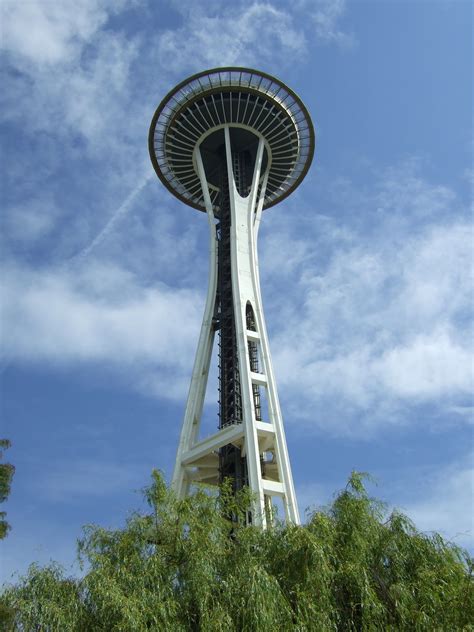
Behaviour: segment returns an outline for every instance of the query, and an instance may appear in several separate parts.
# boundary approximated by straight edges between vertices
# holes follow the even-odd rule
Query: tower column
[[[247,457],[249,485],[256,498],[255,522],[265,523],[270,496],[282,496],[286,519],[299,525],[299,515],[292,477],[275,380],[272,367],[261,297],[258,266],[257,239],[269,168],[262,174],[264,147],[264,137],[259,138],[251,187],[247,197],[242,197],[238,192],[232,167],[232,149],[229,126],[225,130],[226,159],[229,184],[232,225],[231,231],[232,277],[235,317],[243,400],[244,418],[246,430],[244,451]],[[265,420],[258,414],[257,407],[262,400],[264,390],[268,407]],[[279,485],[268,485],[277,481],[265,478],[265,468],[270,469],[272,465]],[[268,426],[265,439],[258,438],[257,423]],[[255,350],[259,366],[252,367],[250,353],[251,348]],[[252,330],[248,329],[247,315],[249,307],[254,317]],[[271,455],[272,462],[266,463],[265,454]]]
[[[251,184],[248,195],[243,198],[238,191],[234,169],[234,157],[229,126],[225,126],[224,131],[230,212],[231,282],[241,404],[242,408],[242,419],[234,419],[231,424],[222,426],[218,433],[201,442],[197,440],[212,352],[217,296],[217,240],[215,219],[199,145],[195,148],[195,159],[200,178],[209,221],[211,245],[210,252],[210,277],[205,310],[175,467],[172,485],[179,497],[186,496],[191,481],[215,483],[222,481],[218,453],[232,445],[239,450],[248,480],[248,484],[254,496],[252,524],[265,526],[271,515],[271,497],[276,496],[282,497],[286,520],[299,524],[299,516],[294,490],[275,381],[272,368],[264,319],[258,275],[257,236],[269,170],[262,174],[262,168],[265,145],[263,137],[259,138]],[[262,409],[262,399],[268,403],[267,409]]]
[[[209,275],[208,288],[204,313],[186,406],[172,481],[172,486],[179,498],[183,498],[188,494],[190,479],[182,465],[182,457],[196,442],[199,431],[207,384],[214,340],[214,317],[216,300],[217,280],[217,246],[216,225],[200,152],[198,147],[195,154],[207,212],[210,233],[209,240]],[[213,468],[217,459],[211,457]]]
[[[265,497],[262,478],[261,453],[256,427],[256,416],[252,377],[248,347],[246,319],[246,307],[249,303],[253,307],[256,303],[255,285],[254,281],[255,273],[252,257],[254,246],[254,221],[258,207],[257,194],[261,170],[264,146],[263,138],[259,139],[255,164],[251,187],[247,197],[242,197],[237,189],[233,167],[233,158],[229,127],[227,125],[224,130],[231,217],[231,247],[232,287],[235,323],[242,394],[243,421],[245,425],[245,438],[243,450],[247,463],[249,486],[254,495],[253,523],[265,525],[266,520],[265,509]],[[262,191],[260,197],[266,192]]]

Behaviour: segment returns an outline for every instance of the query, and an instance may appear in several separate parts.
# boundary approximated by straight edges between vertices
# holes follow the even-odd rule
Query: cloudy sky
[[[222,65],[250,66],[277,75],[301,96],[313,118],[317,135],[315,159],[306,180],[289,199],[264,213],[259,243],[264,304],[300,509],[328,503],[353,469],[370,472],[379,482],[371,491],[409,514],[423,531],[437,530],[461,545],[472,547],[472,234],[471,230],[472,142],[471,3],[467,0],[301,0],[285,1],[113,0],[1,0],[2,259],[2,434],[13,442],[6,456],[17,466],[12,493],[6,507],[13,531],[3,545],[3,580],[35,561],[73,563],[76,539],[87,522],[119,527],[130,510],[142,507],[140,492],[154,466],[171,475],[204,302],[207,278],[207,224],[204,215],[178,203],[155,177],[147,152],[148,127],[155,108],[168,89],[194,72]],[[216,393],[210,392],[204,414],[210,432],[216,425]]]

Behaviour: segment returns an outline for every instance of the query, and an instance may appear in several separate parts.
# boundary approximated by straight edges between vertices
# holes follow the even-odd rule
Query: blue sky
[[[2,230],[2,435],[13,441],[7,457],[17,468],[7,510],[13,531],[2,544],[3,581],[33,561],[74,563],[76,539],[85,523],[120,526],[128,512],[143,505],[140,494],[154,466],[171,475],[204,302],[207,277],[207,224],[204,215],[180,204],[159,184],[147,155],[147,131],[154,110],[166,92],[193,72],[221,65],[247,65],[274,74],[301,95],[313,118],[317,135],[315,159],[306,180],[289,199],[264,213],[259,244],[264,305],[300,510],[329,502],[353,469],[369,471],[379,482],[372,492],[408,513],[423,531],[435,530],[472,549],[473,434],[472,309],[472,111],[471,2],[461,0],[391,1],[297,0],[293,2],[187,2],[139,0],[2,1]],[[204,426],[211,432],[216,424],[215,392],[209,393]]]

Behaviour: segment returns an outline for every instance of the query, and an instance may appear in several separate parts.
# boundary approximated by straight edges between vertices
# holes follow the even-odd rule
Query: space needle
[[[230,478],[234,492],[247,485],[252,490],[254,500],[248,522],[265,527],[273,520],[275,502],[283,504],[286,521],[296,524],[300,521],[263,311],[258,268],[257,241],[262,212],[286,198],[302,182],[312,162],[315,138],[310,116],[299,97],[281,81],[265,73],[245,68],[225,67],[200,72],[180,83],[162,100],[152,119],[149,135],[149,150],[154,169],[162,183],[183,203],[207,214],[210,233],[210,259],[207,297],[171,486],[179,498],[185,498],[194,482],[217,485]],[[206,438],[199,438],[200,427],[214,342],[218,337],[219,379],[217,432]]]

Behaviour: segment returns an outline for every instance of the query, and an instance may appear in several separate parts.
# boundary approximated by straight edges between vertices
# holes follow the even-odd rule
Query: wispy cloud
[[[79,54],[84,45],[108,19],[108,13],[123,6],[125,2],[115,2],[104,0],[82,0],[76,3],[73,12],[68,1],[57,0],[53,3],[36,0],[25,2],[17,2],[13,0],[4,0],[1,5],[2,27],[2,48],[16,58],[23,58],[34,65],[43,64],[48,65],[71,60]]]
[[[198,332],[205,280],[205,256],[197,259],[198,230],[203,244],[205,226],[176,220],[169,195],[164,204],[156,186],[157,209],[147,194],[146,160],[146,131],[152,98],[144,89],[137,90],[140,67],[135,63],[144,43],[105,27],[109,17],[129,4],[84,0],[73,13],[60,2],[56,13],[50,3],[3,3],[10,34],[3,45],[12,71],[4,115],[13,122],[21,121],[28,139],[42,135],[26,156],[22,174],[7,165],[13,199],[6,214],[8,237],[26,244],[42,240],[44,252],[63,262],[79,251],[73,270],[45,267],[35,270],[29,261],[14,265],[5,261],[5,293],[10,303],[4,311],[4,329],[11,332],[6,347],[12,359],[55,363],[98,362],[111,367],[143,363],[133,386],[148,392],[179,396],[190,369]],[[443,184],[426,182],[418,160],[413,159],[379,173],[369,193],[353,185],[347,177],[334,178],[318,210],[301,196],[287,201],[288,210],[298,203],[298,222],[271,218],[271,230],[262,229],[262,274],[280,389],[291,418],[341,432],[351,432],[350,415],[362,415],[372,429],[397,420],[405,402],[440,402],[457,417],[464,419],[471,382],[469,340],[471,235],[453,191]],[[297,55],[304,55],[314,32],[318,41],[343,44],[345,37],[341,25],[347,7],[341,0],[299,1],[291,12],[284,2],[238,3],[219,13],[216,3],[175,3],[182,22],[177,28],[159,31],[153,53],[158,55],[150,76],[161,82],[160,75],[227,63],[283,65]],[[37,37],[24,44],[23,32],[33,20],[39,25]],[[304,414],[316,406],[325,411],[323,419]],[[29,177],[17,200],[16,180]],[[43,199],[37,192],[46,179],[48,193]],[[173,290],[162,282],[177,282],[180,288]],[[331,216],[331,208],[336,208],[338,223]]]
[[[345,0],[301,0],[294,2],[290,11],[288,3],[277,0],[273,2],[234,2],[221,11],[221,3],[205,2],[174,2],[174,7],[183,17],[183,26],[177,29],[165,31],[159,35],[157,49],[163,68],[182,73],[208,67],[229,65],[262,66],[273,69],[294,65],[296,59],[300,63],[307,54],[310,44],[334,44],[347,48],[355,42],[353,36],[344,32],[338,25],[346,10]]]
[[[346,31],[341,27],[340,23],[347,9],[347,4],[346,0],[297,0],[296,5],[301,11],[306,13],[313,25],[316,44],[335,44],[345,49],[352,48],[356,42],[354,35]]]
[[[139,42],[122,31],[107,27],[110,19],[122,11],[139,6],[137,2],[112,2],[108,0],[80,0],[72,11],[68,2],[43,2],[32,0],[26,3],[2,2],[2,56],[4,75],[1,116],[6,125],[6,144],[13,144],[20,152],[23,143],[22,161],[6,161],[3,177],[8,196],[5,200],[4,238],[10,242],[2,248],[2,258],[31,259],[32,254],[49,263],[67,260],[79,251],[90,254],[128,213],[134,201],[152,175],[146,148],[147,125],[152,112],[153,100],[146,100],[144,88],[137,90],[137,61]]]
[[[371,197],[353,195],[358,204],[366,204],[367,227],[348,220],[345,227],[338,226],[329,218],[303,206],[297,232],[291,222],[282,217],[263,228],[262,262],[268,321],[273,331],[272,348],[281,392],[289,418],[337,433],[373,432],[387,424],[402,421],[405,404],[435,403],[460,422],[470,420],[466,410],[472,390],[472,366],[469,341],[471,230],[460,214],[456,221],[445,222],[444,217],[455,217],[456,198],[449,189],[424,181],[412,167],[402,166],[396,175],[394,168],[383,173]],[[146,276],[139,265],[135,275],[115,261],[127,259],[128,250],[153,266],[180,266],[183,275],[197,251],[196,241],[169,224],[176,219],[165,212],[153,215],[162,223],[151,241],[136,232],[136,221],[115,233],[119,217],[127,224],[126,213],[149,179],[145,178],[132,192],[81,254],[95,256],[87,263],[84,255],[76,259],[74,269],[31,271],[14,267],[7,268],[5,287],[9,305],[4,314],[4,329],[11,332],[6,347],[10,356],[24,362],[45,361],[54,363],[99,362],[112,368],[133,364],[139,367],[132,386],[159,396],[182,397],[185,391],[201,316],[205,256],[201,256],[199,289],[169,289],[156,275]],[[98,243],[108,246],[109,263],[100,262]],[[304,412],[324,409],[323,415]],[[355,427],[352,419],[362,416]]]
[[[10,122],[21,121],[24,131],[43,132],[66,140],[79,136],[86,140],[88,148],[94,152],[104,146],[103,137],[108,134],[109,155],[111,142],[115,144],[118,138],[123,139],[128,130],[115,124],[113,119],[120,118],[129,90],[130,67],[137,54],[137,46],[134,40],[114,31],[108,31],[103,28],[110,16],[124,9],[125,2],[110,2],[106,0],[81,0],[72,12],[68,2],[12,2],[8,0],[2,4],[2,48],[6,68],[15,70],[5,74],[2,101],[2,118]],[[127,128],[134,122],[131,118]]]
[[[158,54],[163,67],[176,71],[183,72],[197,68],[231,65],[252,65],[258,60],[260,64],[279,64],[289,60],[289,55],[303,55],[306,50],[306,36],[303,30],[296,26],[290,11],[267,2],[239,3],[228,6],[227,10],[218,15],[209,4],[197,2],[176,5],[177,9],[186,17],[185,24],[177,30],[167,30],[158,37]]]
[[[263,245],[263,269],[271,286],[269,320],[277,332],[272,341],[280,387],[290,411],[289,418],[303,420],[332,432],[366,432],[403,419],[404,406],[430,402],[452,411],[470,401],[473,385],[472,351],[469,347],[472,280],[472,230],[451,190],[427,182],[404,164],[395,177],[395,168],[383,174],[370,198],[354,194],[354,204],[365,204],[365,224],[360,224],[356,205],[353,220],[349,216],[345,228],[335,226],[328,216],[304,215],[298,223],[298,231],[284,218],[271,225],[268,240]],[[290,301],[286,294],[291,283],[294,287]],[[318,417],[314,410],[325,410]]]
[[[131,274],[117,266],[91,263],[86,269],[33,272],[11,268],[5,273],[3,291],[5,306],[2,315],[2,329],[10,333],[3,346],[8,357],[19,362],[46,362],[51,365],[61,366],[86,362],[99,363],[120,373],[133,366],[133,379],[127,381],[130,385],[140,389],[154,378],[165,388],[171,382],[181,386],[184,374],[187,378],[197,336],[202,306],[202,296],[191,290],[171,290],[160,282],[151,287],[141,285]],[[172,397],[177,393],[160,393]]]
[[[51,194],[47,192],[38,194],[35,199],[29,199],[5,208],[2,220],[2,229],[3,235],[10,243],[18,243],[29,248],[33,243],[43,239],[50,234],[57,222],[61,220],[62,212],[57,206]]]

